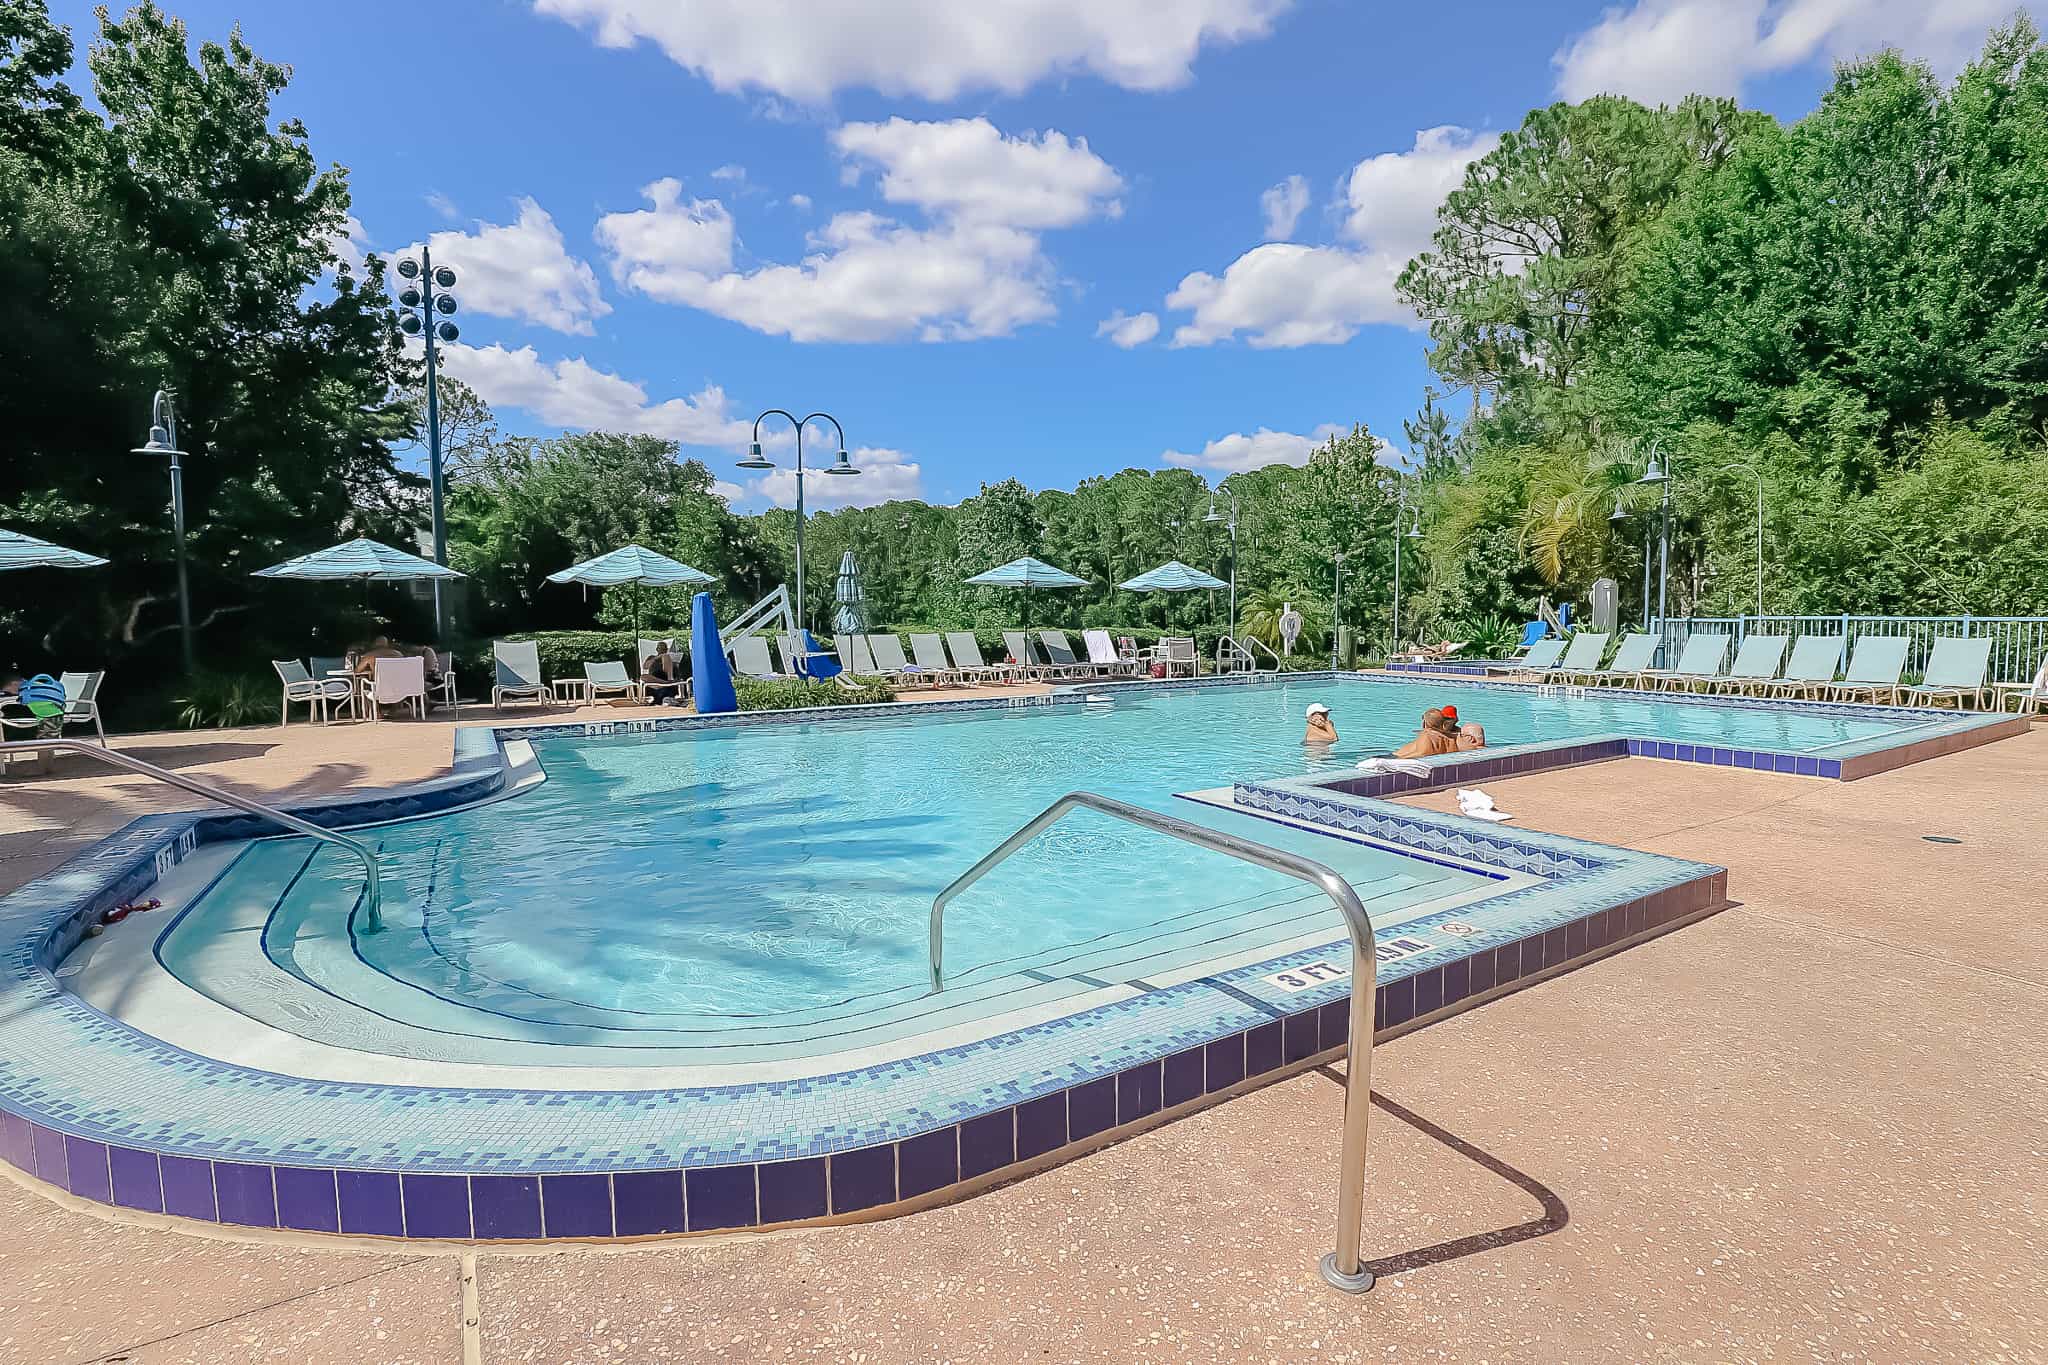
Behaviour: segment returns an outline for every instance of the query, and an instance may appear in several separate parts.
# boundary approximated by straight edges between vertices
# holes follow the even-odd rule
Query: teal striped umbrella
[[[41,567],[80,568],[103,566],[109,563],[106,559],[70,549],[16,532],[0,530],[0,571]]]
[[[966,584],[979,586],[1016,587],[1025,589],[1025,613],[1028,618],[1029,589],[1039,587],[1071,588],[1088,586],[1088,581],[1029,556],[1025,556],[964,580]]]
[[[637,642],[640,622],[640,585],[667,586],[709,584],[716,580],[709,574],[636,544],[630,545],[572,566],[547,577],[550,583],[578,583],[588,586],[607,587],[634,584],[633,615],[634,636]],[[638,674],[638,660],[633,671]]]
[[[1227,583],[1211,575],[1174,560],[1118,585],[1122,589],[1145,592],[1155,591],[1174,592],[1227,588]]]
[[[457,571],[366,538],[360,538],[291,559],[256,572],[252,576],[269,579],[295,579],[313,581],[404,581],[465,577]]]

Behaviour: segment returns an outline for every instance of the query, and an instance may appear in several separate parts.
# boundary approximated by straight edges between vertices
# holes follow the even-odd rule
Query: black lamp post
[[[430,245],[423,245],[420,260],[401,259],[395,268],[405,283],[398,296],[400,329],[409,336],[422,337],[425,346],[433,553],[436,564],[447,565],[444,513],[444,477],[438,420],[437,370],[438,366],[437,341],[451,344],[459,338],[459,328],[444,316],[457,312],[457,301],[450,292],[458,280],[453,268],[432,266]],[[445,633],[441,582],[433,580],[435,630],[438,639]]]
[[[831,422],[840,441],[836,460],[821,472],[837,476],[856,475],[861,471],[851,464],[842,428],[836,418],[825,412],[814,412],[800,419],[785,410],[769,409],[756,418],[748,457],[736,463],[736,467],[751,470],[771,470],[777,467],[763,455],[759,434],[760,423],[771,415],[781,415],[791,422],[796,429],[795,558],[796,598],[795,611],[800,629],[808,629],[805,594],[804,531],[805,524],[803,438],[806,427],[815,419]]]
[[[134,449],[131,453],[154,456],[167,455],[169,460],[182,663],[187,676],[194,672],[195,662],[185,544],[185,508],[181,463],[184,453],[177,448],[176,414],[171,391],[159,388],[153,400],[151,433],[145,445]]]

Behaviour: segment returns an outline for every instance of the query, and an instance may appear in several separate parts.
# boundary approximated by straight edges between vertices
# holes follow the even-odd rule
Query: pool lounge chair
[[[62,729],[90,724],[96,732],[100,746],[106,748],[106,739],[97,702],[97,695],[106,675],[103,671],[88,672],[67,672],[62,674],[59,680],[66,697],[66,708],[62,722]]]
[[[324,723],[328,720],[330,703],[350,701],[354,693],[353,684],[343,679],[313,676],[302,661],[293,659],[271,661],[283,685],[280,726],[289,725],[289,707],[296,702],[308,707],[308,721],[318,720]]]
[[[1055,676],[1054,671],[1041,660],[1028,635],[1022,631],[1006,631],[1001,632],[1003,639],[1013,665],[1028,679],[1047,679]]]
[[[1734,663],[1726,675],[1708,681],[1706,690],[1713,692],[1739,693],[1776,682],[1789,642],[1789,637],[1780,635],[1751,634],[1744,639],[1737,652]]]
[[[1506,664],[1488,665],[1487,670],[1488,674],[1501,673],[1516,676],[1523,674],[1540,674],[1556,666],[1565,650],[1567,643],[1562,637],[1538,640],[1521,659]]]
[[[1922,683],[1905,689],[1903,695],[1908,705],[1938,705],[1950,701],[1960,710],[1968,703],[1971,709],[1989,709],[1992,692],[1986,681],[1993,642],[1991,637],[1950,637],[1935,640]]]
[[[1901,678],[1910,645],[1909,636],[1864,636],[1856,640],[1851,650],[1850,662],[1841,682],[1832,685],[1827,692],[1829,699],[1839,701],[1884,702],[1897,703],[1899,696]]]
[[[2013,704],[2017,713],[2023,715],[2039,712],[2048,712],[2048,655],[2044,655],[2040,665],[2030,683],[2001,682],[1993,685],[1997,695],[1996,709],[2002,712],[2009,701]]]
[[[585,662],[583,667],[589,698],[594,701],[607,697],[621,697],[631,701],[641,701],[640,684],[627,671],[622,661]]]
[[[866,638],[878,671],[896,685],[910,687],[935,687],[941,685],[943,678],[934,675],[931,671],[912,664],[904,652],[901,640],[894,634],[872,633]]]
[[[915,666],[941,684],[956,684],[964,682],[964,677],[947,658],[943,643],[937,633],[912,633],[909,637]]]
[[[1841,635],[1805,635],[1794,643],[1790,660],[1780,678],[1759,689],[1761,695],[1776,698],[1822,697],[1833,684],[1843,656],[1845,641]]]
[[[1112,677],[1135,677],[1140,666],[1138,659],[1122,657],[1106,629],[1092,629],[1083,632],[1089,663]]]
[[[1050,629],[1040,629],[1039,637],[1045,656],[1055,671],[1067,677],[1078,679],[1086,679],[1100,676],[1101,670],[1095,665],[1077,656],[1063,631]]]
[[[788,676],[777,671],[770,656],[767,637],[760,635],[749,635],[733,641],[729,647],[733,668],[736,674],[754,679],[772,681],[783,680]]]
[[[372,670],[369,699],[369,716],[372,721],[380,720],[382,708],[388,705],[406,705],[412,708],[417,718],[425,719],[427,707],[427,692],[424,661],[416,656],[395,658],[376,658],[371,661]]]
[[[1625,636],[1617,648],[1612,661],[1607,667],[1588,671],[1577,676],[1577,681],[1598,685],[1634,685],[1642,669],[1650,663],[1658,644],[1658,636],[1650,633],[1632,633]]]
[[[1611,636],[1604,632],[1581,632],[1571,638],[1557,667],[1545,670],[1535,676],[1543,683],[1568,682],[1573,678],[1596,672]]]
[[[1641,675],[1641,685],[1648,689],[1668,689],[1712,683],[1725,674],[1731,637],[1725,634],[1706,633],[1693,635],[1688,638],[1675,667],[1668,670],[1644,669]]]
[[[1163,664],[1165,668],[1165,676],[1170,679],[1177,676],[1184,668],[1188,677],[1197,677],[1200,670],[1199,651],[1195,637],[1163,637],[1151,653],[1151,661]]]
[[[986,663],[980,651],[978,640],[972,631],[948,631],[944,636],[955,671],[965,679],[1007,683],[1020,679],[1025,671],[1016,666],[1007,664],[991,665]]]
[[[836,637],[835,642],[842,668],[841,678],[872,677],[879,674],[865,636],[852,633],[842,633]]]
[[[530,699],[554,703],[557,699],[553,688],[543,679],[536,642],[493,641],[495,679],[491,695],[493,708],[501,708],[506,699]]]

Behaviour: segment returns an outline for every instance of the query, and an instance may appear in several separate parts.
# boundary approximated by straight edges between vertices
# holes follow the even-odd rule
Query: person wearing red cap
[[[1445,727],[1444,711],[1440,708],[1430,708],[1423,716],[1421,728],[1414,740],[1395,751],[1394,758],[1428,758],[1451,752],[1456,748],[1456,740]]]

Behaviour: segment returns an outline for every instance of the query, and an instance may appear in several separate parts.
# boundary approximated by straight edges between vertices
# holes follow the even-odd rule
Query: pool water
[[[549,781],[513,799],[371,831],[385,867],[385,931],[366,934],[354,914],[361,879],[352,861],[299,839],[263,840],[247,849],[159,947],[165,966],[201,991],[290,1028],[291,1001],[215,969],[225,937],[257,934],[269,962],[326,994],[431,1030],[475,1031],[456,1016],[477,1011],[504,1037],[573,1043],[689,1035],[716,1021],[827,1016],[849,1002],[922,991],[927,975],[927,920],[935,893],[1060,794],[1082,789],[1169,811],[1327,862],[1354,883],[1382,929],[1451,898],[1482,894],[1489,876],[1176,799],[1175,792],[1344,767],[1406,741],[1425,705],[1450,698],[1498,744],[1615,731],[1804,751],[1885,731],[1882,719],[1420,684],[1322,680],[1120,695],[1109,705],[1038,706],[535,742]],[[1222,952],[1317,931],[1341,937],[1340,921],[1320,895],[1278,874],[1078,810],[963,895],[948,912],[948,986],[1021,973],[1105,981],[1160,976]],[[1304,707],[1327,703],[1343,738],[1327,755],[1301,745]]]

